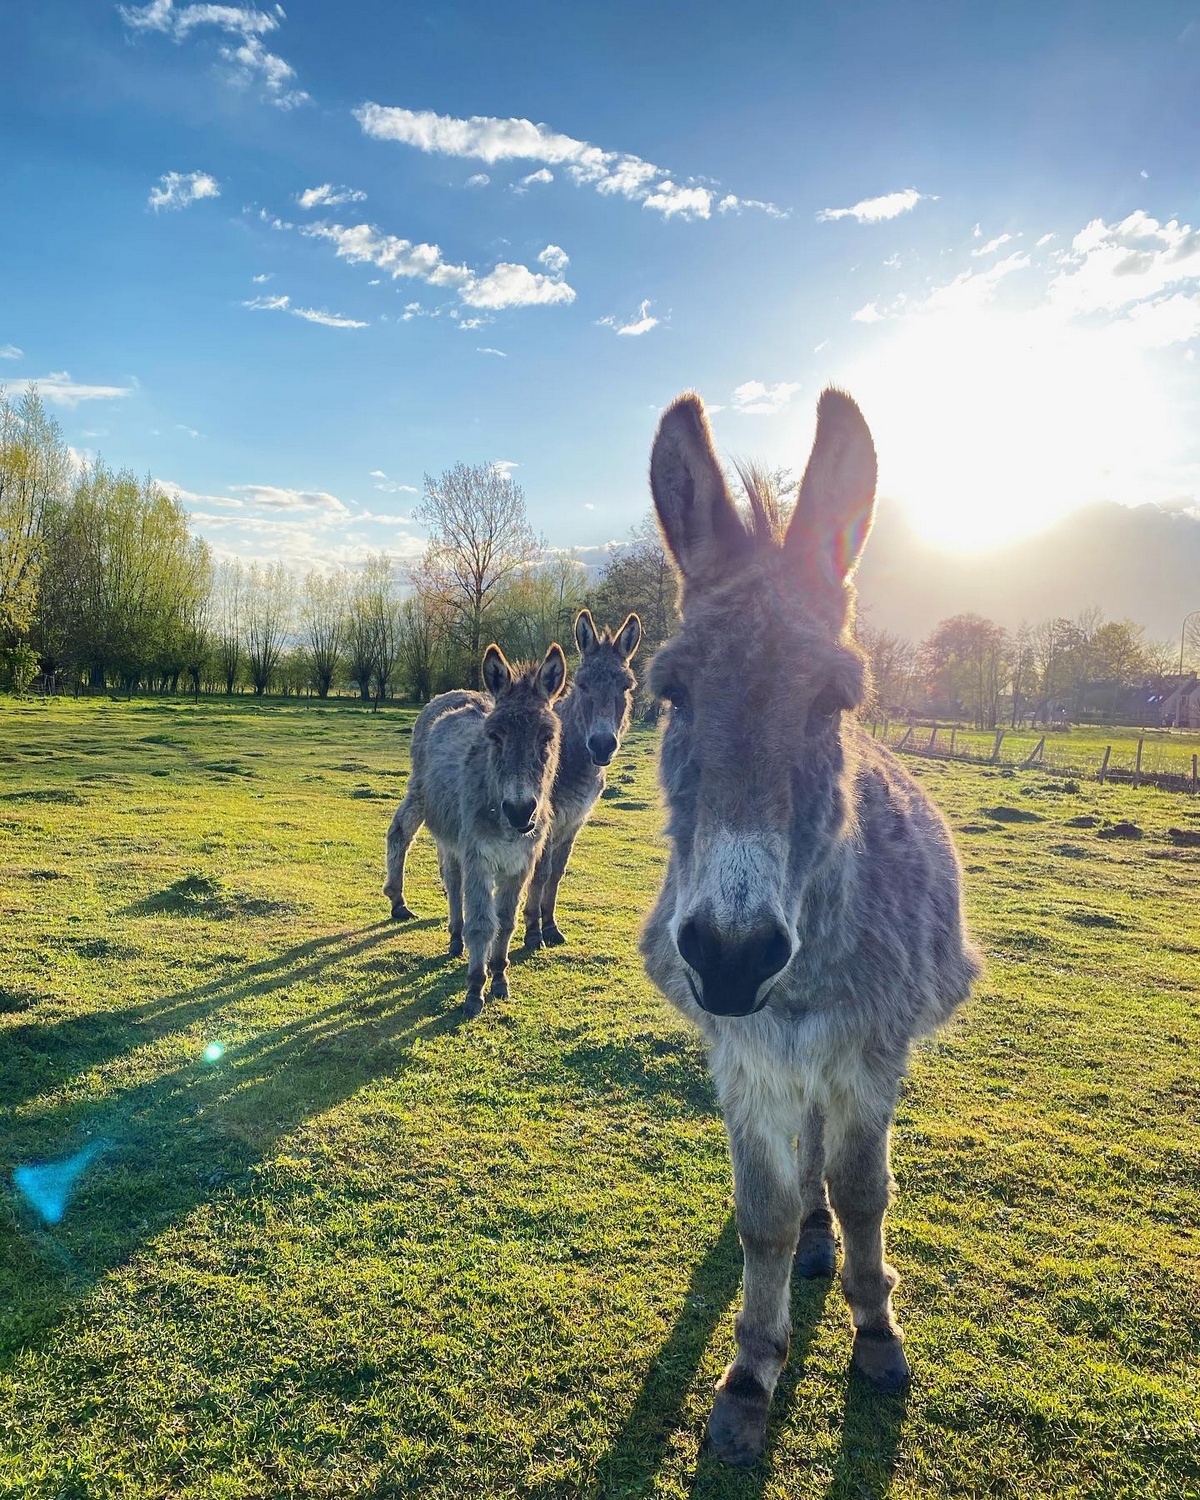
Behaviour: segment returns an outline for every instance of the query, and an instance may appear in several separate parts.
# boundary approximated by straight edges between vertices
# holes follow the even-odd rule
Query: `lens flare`
[[[207,1045],[203,1055],[206,1062],[211,1063],[217,1063],[223,1056],[226,1048],[220,1043],[215,1041]]]
[[[20,1194],[46,1224],[56,1225],[61,1221],[81,1175],[91,1163],[110,1143],[104,1140],[98,1140],[90,1143],[72,1157],[59,1161],[18,1167],[13,1174],[13,1183]]]

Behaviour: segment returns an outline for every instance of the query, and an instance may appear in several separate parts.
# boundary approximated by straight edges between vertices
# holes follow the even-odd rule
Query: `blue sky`
[[[608,4],[295,3],[287,7],[45,0],[0,12],[3,232],[0,238],[0,381],[38,380],[73,445],[174,485],[219,553],[329,565],[382,547],[410,557],[422,538],[408,519],[422,476],[460,460],[509,463],[549,544],[589,549],[623,537],[648,505],[644,470],[658,409],[689,385],[704,394],[726,453],[801,465],[820,386],[834,379],[859,396],[880,448],[882,486],[929,536],[971,547],[1030,531],[1089,498],[1195,506],[1200,489],[1195,339],[1200,332],[1200,243],[1197,192],[1200,5]]]

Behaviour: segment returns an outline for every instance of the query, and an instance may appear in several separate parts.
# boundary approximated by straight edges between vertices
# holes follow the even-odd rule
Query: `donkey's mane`
[[[755,461],[734,460],[734,465],[744,490],[749,506],[749,517],[739,510],[739,516],[746,528],[749,536],[757,542],[781,547],[792,508],[784,509],[775,476]]]

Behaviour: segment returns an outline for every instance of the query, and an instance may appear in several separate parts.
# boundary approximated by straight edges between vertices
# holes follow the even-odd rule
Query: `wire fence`
[[[880,720],[870,724],[872,735],[890,748],[906,754],[1012,768],[1038,768],[1054,775],[1114,782],[1194,794],[1200,789],[1200,757],[1190,743],[1181,744],[1163,732],[1115,731],[1111,740],[1093,736],[1073,739],[1070,732],[1050,731],[1044,734],[1021,730],[984,731],[937,724]]]

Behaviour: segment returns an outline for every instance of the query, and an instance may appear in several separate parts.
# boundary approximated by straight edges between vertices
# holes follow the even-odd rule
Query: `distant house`
[[[1181,677],[1177,675],[1160,680],[1169,686],[1162,698],[1158,722],[1161,726],[1174,726],[1190,728],[1200,728],[1200,680],[1195,673],[1187,673]]]

